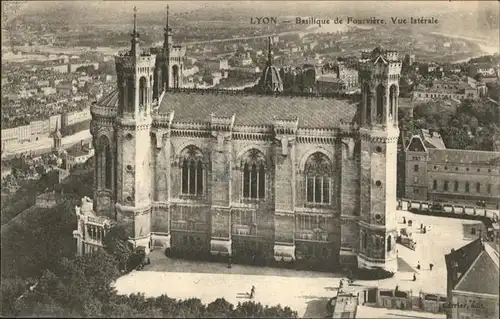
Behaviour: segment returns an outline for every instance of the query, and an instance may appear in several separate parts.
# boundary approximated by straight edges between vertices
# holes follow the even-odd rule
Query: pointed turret
[[[172,29],[170,25],[169,7],[167,4],[166,11],[166,22],[164,30],[164,39],[163,46],[161,49],[161,54],[158,55],[156,70],[156,83],[153,94],[154,98],[158,99],[163,91],[166,91],[171,88],[179,88],[183,86],[183,65],[186,52],[186,48],[179,45],[174,45]]]
[[[59,138],[63,137],[62,136],[61,131],[60,133],[59,120],[58,118],[56,122],[56,127],[54,132],[54,136],[55,136]]]
[[[268,66],[272,65],[272,51],[271,47],[272,43],[272,38],[270,37],[268,37],[268,59],[267,64]]]
[[[263,70],[262,75],[259,82],[259,89],[262,93],[283,92],[283,83],[281,77],[277,68],[273,66],[272,49],[271,47],[272,43],[272,39],[270,36],[268,39],[268,58],[265,69]]]
[[[137,12],[137,8],[134,6],[133,12],[134,10],[133,21],[133,31],[131,34],[132,39],[131,42],[131,55],[136,56],[140,55],[139,54],[139,34],[137,30],[137,18],[136,14]]]
[[[166,25],[164,29],[164,38],[163,51],[165,56],[168,56],[169,52],[169,48],[173,45],[172,36],[172,30],[169,25],[169,7],[167,4],[166,10],[167,8],[166,17]]]
[[[54,132],[53,133],[53,151],[57,153],[58,153],[61,151],[62,143],[62,135],[60,131],[59,124],[59,118],[56,122],[56,127]]]

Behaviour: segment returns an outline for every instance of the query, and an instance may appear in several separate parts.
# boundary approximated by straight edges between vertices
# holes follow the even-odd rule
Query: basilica
[[[361,54],[360,65],[361,101],[321,96],[284,94],[280,74],[274,66],[270,45],[267,63],[255,92],[191,89],[183,88],[183,61],[186,49],[174,44],[167,17],[163,48],[141,49],[135,15],[130,50],[116,56],[117,85],[115,90],[91,106],[91,131],[95,148],[95,176],[93,200],[86,198],[77,210],[78,228],[74,233],[80,254],[91,253],[100,247],[110,223],[121,225],[127,230],[131,242],[149,251],[155,249],[229,256],[248,254],[269,260],[298,261],[319,260],[326,264],[365,268],[379,267],[391,271],[397,271],[396,236],[396,176],[398,89],[401,64],[395,51],[377,49]]]

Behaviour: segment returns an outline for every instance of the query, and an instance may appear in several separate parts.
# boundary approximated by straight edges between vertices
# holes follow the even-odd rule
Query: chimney
[[[458,263],[455,261],[453,261],[451,267],[452,265],[451,276],[453,281],[455,281],[458,277]]]

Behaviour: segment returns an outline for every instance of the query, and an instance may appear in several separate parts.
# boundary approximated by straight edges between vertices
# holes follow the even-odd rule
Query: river
[[[302,38],[305,34],[316,33],[314,34],[345,32],[350,28],[344,24],[326,24],[319,27],[316,25],[312,25],[303,30],[297,30],[289,31],[273,34],[267,34],[256,36],[243,37],[219,39],[215,39],[208,41],[197,41],[180,43],[184,46],[199,44],[222,42],[226,42],[264,38],[271,36],[280,36],[292,34],[297,34]],[[81,54],[85,52],[92,51],[98,52],[107,55],[114,55],[120,51],[128,49],[125,47],[118,48],[108,47],[99,47],[91,51],[88,47],[75,47],[71,48],[47,46],[20,47],[21,51],[33,53],[35,51],[42,53],[38,55],[30,54],[28,58],[40,60],[50,60],[42,54],[65,54],[69,55],[76,54]],[[482,55],[486,54],[491,55],[500,52],[499,45],[499,41],[493,41],[483,38],[465,36],[454,34],[450,34],[438,32],[431,32],[431,34],[466,40],[471,41],[478,45],[483,52]],[[3,60],[13,62],[17,60],[18,62],[25,61],[28,56],[22,56],[10,54],[3,54]],[[452,62],[459,63],[466,62],[476,56],[465,59]],[[154,45],[160,45],[163,43],[159,42]],[[357,29],[361,26],[355,26]]]
[[[71,55],[80,54],[91,51],[101,53],[107,55],[114,55],[121,51],[128,49],[128,47],[98,47],[95,49],[91,49],[88,47],[57,47],[46,45],[36,45],[38,46],[24,47],[17,48],[22,52],[30,53],[27,55],[17,55],[5,53],[2,58],[6,61],[15,62],[22,62],[27,60],[27,58],[35,60],[48,60],[50,59],[43,54],[62,54]],[[346,25],[340,25],[330,24],[319,27],[316,25],[309,26],[306,30],[298,30],[288,31],[272,34],[266,34],[255,36],[241,37],[209,40],[205,41],[196,41],[179,43],[183,46],[187,46],[203,44],[237,41],[264,38],[272,36],[282,36],[292,34],[298,34],[300,38],[309,33],[334,33],[347,30]],[[160,41],[161,42],[154,43],[153,46],[160,46],[164,43]],[[34,52],[39,53],[37,56]]]
[[[479,57],[483,55],[491,55],[500,53],[500,43],[498,40],[494,41],[482,38],[472,37],[457,35],[450,34],[438,32],[432,32],[432,34],[444,36],[451,38],[461,39],[466,40],[473,42],[478,45],[483,53],[480,55],[452,62],[455,63],[461,63],[468,62],[471,58],[475,58]]]

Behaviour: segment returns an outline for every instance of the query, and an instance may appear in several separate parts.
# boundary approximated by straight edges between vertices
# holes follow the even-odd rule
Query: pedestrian
[[[343,289],[343,280],[341,279],[339,283],[339,291],[342,287]]]
[[[416,275],[414,272],[413,277],[413,281],[416,281]]]
[[[420,262],[418,262],[417,267],[418,271],[419,270],[421,269]]]
[[[425,235],[427,230],[426,226],[424,226],[423,231],[423,232]]]
[[[422,222],[420,228],[422,231],[423,227],[423,223]]]
[[[396,285],[395,290],[395,292],[398,292],[399,291],[399,287],[400,286]]]
[[[406,219],[407,218],[403,217],[403,224],[406,224]]]
[[[228,266],[226,267],[231,268],[232,268],[232,262],[230,254],[228,257]]]
[[[432,271],[434,265],[431,263],[429,265],[430,271]]]
[[[252,284],[252,286],[250,294],[250,299],[253,299],[254,297],[255,292],[255,288]]]

